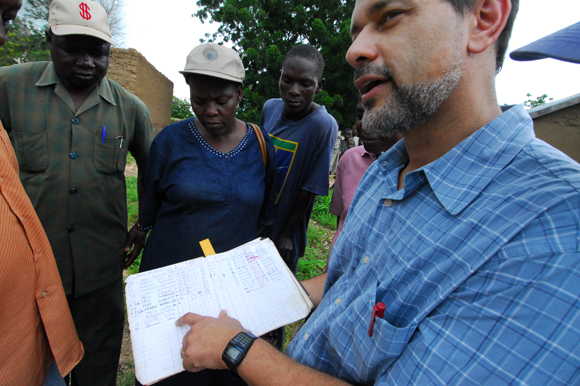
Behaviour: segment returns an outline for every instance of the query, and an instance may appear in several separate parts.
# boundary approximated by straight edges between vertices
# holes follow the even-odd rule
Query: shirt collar
[[[35,85],[38,86],[45,86],[62,84],[61,80],[56,71],[53,62],[49,62],[47,66],[38,80]],[[117,106],[109,83],[105,77],[97,86],[97,93],[104,99],[112,105]]]
[[[500,171],[504,169],[523,148],[535,138],[532,120],[522,104],[513,107],[477,131],[440,158],[406,176],[405,181],[413,179],[413,174],[423,173],[441,204],[453,215],[457,215],[463,210],[478,196]],[[408,163],[408,157],[404,145],[404,141],[400,141],[379,159],[384,168],[398,170]]]
[[[360,156],[361,158],[368,157],[372,159],[372,160],[376,160],[378,157],[374,154],[369,153],[366,149],[362,152],[361,151]],[[361,145],[361,146],[364,149],[364,146]]]

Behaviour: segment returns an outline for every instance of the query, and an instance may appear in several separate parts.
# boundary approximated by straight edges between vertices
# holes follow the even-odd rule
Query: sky
[[[125,14],[126,26],[126,47],[136,49],[152,64],[174,83],[174,94],[180,98],[189,98],[189,89],[178,71],[184,68],[187,55],[197,45],[205,33],[214,33],[219,26],[207,22],[203,25],[197,18],[190,16],[197,11],[196,0],[167,0],[163,3],[156,0],[126,0]],[[527,62],[518,62],[511,60],[508,55],[502,70],[495,80],[499,104],[512,104],[521,103],[528,99],[526,93],[531,93],[534,97],[546,94],[556,100],[580,93],[580,65],[549,59]],[[565,27],[580,21],[580,0],[520,0],[520,9],[508,49],[508,53],[531,42]]]

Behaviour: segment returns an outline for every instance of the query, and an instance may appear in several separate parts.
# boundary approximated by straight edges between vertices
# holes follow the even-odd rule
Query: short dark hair
[[[301,44],[296,46],[295,46],[288,51],[284,57],[283,64],[290,58],[297,57],[304,58],[311,61],[316,64],[317,72],[317,77],[322,78],[323,71],[324,67],[324,60],[321,54],[315,47],[308,44]]]
[[[506,24],[498,39],[495,44],[496,58],[496,72],[500,71],[503,65],[508,45],[512,32],[514,23],[519,7],[519,0],[511,0],[512,8]],[[467,11],[472,10],[476,0],[444,0],[452,5],[456,12],[462,15]]]

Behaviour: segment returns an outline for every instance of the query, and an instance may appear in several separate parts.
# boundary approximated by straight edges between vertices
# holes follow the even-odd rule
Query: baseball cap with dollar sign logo
[[[50,4],[48,24],[52,32],[56,35],[86,35],[93,36],[110,43],[114,45],[109,28],[108,16],[103,6],[93,1],[87,0],[55,0]]]

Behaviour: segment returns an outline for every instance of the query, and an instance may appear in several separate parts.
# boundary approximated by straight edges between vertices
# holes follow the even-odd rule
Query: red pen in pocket
[[[381,320],[384,316],[384,312],[386,307],[384,303],[380,302],[373,306],[372,312],[372,316],[370,324],[368,333],[370,338],[371,336],[372,338],[373,326],[374,328],[375,317],[381,318]]]

